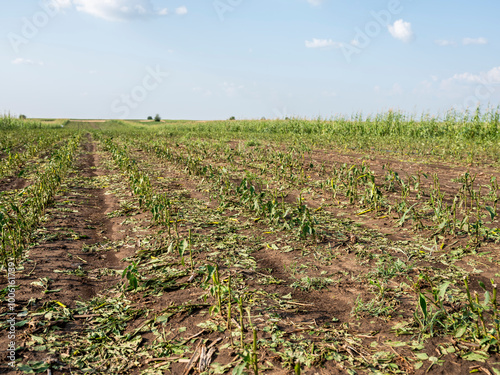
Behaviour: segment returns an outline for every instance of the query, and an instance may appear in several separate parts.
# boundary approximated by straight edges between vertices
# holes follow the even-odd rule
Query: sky
[[[366,116],[391,109],[418,115],[422,113],[443,114],[450,110],[500,105],[500,2],[496,0],[471,1],[467,0],[369,0],[33,0],[14,1],[0,0],[0,113],[38,118],[127,118],[140,119],[159,114],[163,119],[222,120],[234,116],[238,119],[282,118],[286,117],[323,118],[360,113]]]

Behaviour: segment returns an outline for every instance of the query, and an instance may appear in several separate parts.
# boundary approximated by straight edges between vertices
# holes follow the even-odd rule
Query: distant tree
[[[159,114],[156,114],[156,115],[154,119],[155,122],[160,122],[161,120],[161,118]]]
[[[235,120],[235,116],[232,116],[228,119],[232,121]]]
[[[21,114],[20,116],[19,114],[19,119],[24,120],[26,120],[27,117],[23,114]]]
[[[152,116],[148,116],[147,119],[148,120],[153,120],[153,117]]]

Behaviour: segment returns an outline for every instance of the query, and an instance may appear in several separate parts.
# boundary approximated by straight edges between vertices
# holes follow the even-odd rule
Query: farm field
[[[22,121],[0,118],[0,194],[2,331],[15,333],[14,339],[1,335],[2,357],[0,373],[199,374],[500,374],[500,312],[497,291],[500,280],[500,110],[417,118],[391,111],[377,116],[308,120],[165,121],[161,122],[68,120]],[[15,339],[15,369],[11,368],[6,350]]]

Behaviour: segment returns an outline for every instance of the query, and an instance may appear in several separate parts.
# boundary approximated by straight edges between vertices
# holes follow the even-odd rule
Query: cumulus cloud
[[[314,38],[310,41],[305,40],[305,46],[308,48],[329,48],[331,47],[336,48],[340,48],[342,47],[342,43],[334,41],[331,39],[320,39]]]
[[[77,10],[108,21],[119,21],[146,18],[154,16],[164,16],[170,13],[167,8],[156,10],[150,0],[72,0]],[[176,9],[175,13],[179,15],[183,15],[187,13],[187,8],[183,6]],[[69,0],[52,0],[62,2],[71,1]]]
[[[450,78],[443,81],[445,84],[454,82],[468,84],[486,84],[484,85],[493,84],[500,84],[500,66],[492,69],[486,72],[482,72],[478,74],[467,72],[459,74],[456,74]]]
[[[188,13],[187,7],[186,6],[183,6],[176,8],[175,13],[176,11],[176,14],[180,15],[184,15]]]
[[[390,33],[393,37],[406,43],[411,42],[414,38],[414,32],[413,34],[411,23],[403,21],[404,20],[400,19],[396,21],[392,25],[388,25],[388,29]]]
[[[45,64],[41,61],[38,61],[38,62],[28,59],[21,58],[17,58],[11,61],[11,63],[15,65],[27,64],[30,65],[43,65]]]
[[[464,38],[462,41],[463,45],[484,45],[488,43],[487,39],[483,38],[484,37],[480,37],[478,38]]]
[[[437,44],[439,46],[452,46],[456,45],[456,42],[451,40],[444,40],[440,39],[442,40],[435,40],[435,44]]]
[[[480,37],[478,38],[463,38],[461,42],[462,44],[466,46],[471,45],[483,45],[488,44],[488,42],[486,38]],[[440,40],[435,40],[435,44],[439,46],[455,46],[458,44],[454,41],[452,40],[438,39]]]

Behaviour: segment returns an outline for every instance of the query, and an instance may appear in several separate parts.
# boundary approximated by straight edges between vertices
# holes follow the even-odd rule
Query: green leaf
[[[40,362],[28,362],[28,364],[24,365],[20,365],[18,368],[19,370],[29,374],[46,372],[50,367],[50,365],[43,361],[38,361]]]
[[[423,313],[425,322],[427,322],[428,313],[427,308],[427,303],[425,297],[422,293],[420,293],[419,298],[419,303],[422,313]]]
[[[63,289],[55,289],[53,290],[47,290],[43,291],[44,294],[55,293],[59,292]]]
[[[467,327],[466,326],[462,326],[458,328],[455,333],[455,337],[458,338],[462,337],[465,333],[467,329]]]
[[[33,335],[31,336],[32,340],[33,340],[37,343],[42,344],[44,343],[44,339],[42,337]]]
[[[489,213],[492,221],[494,220],[496,216],[496,212],[495,211],[492,207],[488,206],[486,206],[486,209]]]
[[[232,364],[224,365],[222,365],[216,362],[215,362],[211,364],[211,369],[213,370],[213,374],[215,375],[219,375],[226,374],[228,369],[229,370],[232,366]]]
[[[446,352],[449,354],[455,353],[456,351],[455,347],[451,346],[447,348],[446,347]]]
[[[439,295],[439,300],[442,301],[447,290],[451,283],[450,281],[446,281],[448,282],[444,282],[439,288],[439,292],[438,297]]]
[[[163,315],[156,318],[156,323],[164,323],[168,322],[168,319],[173,315],[169,314],[171,315]]]
[[[246,366],[247,365],[243,362],[234,368],[232,372],[232,375],[242,375],[245,370]]]
[[[420,360],[428,360],[429,358],[428,354],[426,353],[415,353],[416,358],[418,358]]]
[[[490,302],[491,298],[490,293],[486,291],[485,293],[483,305],[484,307],[488,306],[488,305]]]
[[[470,352],[466,354],[461,357],[466,360],[471,361],[485,362],[489,357],[489,355],[483,352]]]
[[[396,341],[386,341],[385,344],[392,347],[402,347],[407,345],[407,343],[406,342]]]
[[[22,364],[17,367],[18,370],[23,372],[24,373],[29,374],[33,374],[35,373],[33,369],[29,366],[25,364]]]

